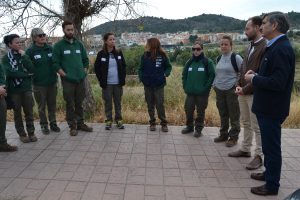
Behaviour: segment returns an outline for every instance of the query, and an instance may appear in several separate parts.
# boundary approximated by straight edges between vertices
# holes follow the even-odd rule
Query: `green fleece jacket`
[[[203,59],[202,60],[196,61],[192,61],[190,64],[185,66],[183,71],[182,78],[183,84],[183,88],[186,94],[191,95],[204,95],[209,94],[215,75],[214,65],[212,61],[213,60],[208,59],[208,65],[207,70],[209,71],[206,71],[206,67],[204,66]]]
[[[74,38],[72,44],[68,39],[64,38],[58,42],[54,45],[53,52],[53,66],[57,72],[60,69],[64,70],[66,74],[66,76],[62,78],[70,82],[77,83],[78,83],[83,80],[86,76],[85,68],[87,68],[89,64],[89,60],[87,55],[86,50],[83,45],[80,41]]]
[[[57,74],[52,64],[52,46],[45,44],[42,48],[34,44],[26,50],[26,54],[29,56],[32,61],[34,65],[34,69],[33,84],[37,86],[51,86],[57,83]]]
[[[34,71],[34,67],[28,55],[24,55],[22,56],[19,54],[14,54],[17,63],[18,69],[19,70],[14,70],[11,65],[8,56],[6,55],[2,58],[2,62],[4,69],[6,73],[7,91],[9,93],[15,94],[33,90],[32,89],[32,76]],[[15,81],[16,78],[21,80],[21,84],[16,86]]]
[[[5,73],[3,68],[1,64],[0,65],[0,86],[2,86],[6,85]]]

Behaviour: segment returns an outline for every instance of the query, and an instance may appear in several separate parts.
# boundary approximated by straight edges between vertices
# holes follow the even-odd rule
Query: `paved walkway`
[[[244,168],[250,159],[246,158],[230,158],[226,156],[228,152],[238,147],[234,147],[230,149],[221,144],[215,144],[211,141],[217,134],[218,128],[205,128],[203,137],[197,139],[189,135],[180,134],[181,127],[170,127],[169,133],[149,132],[146,125],[127,125],[125,130],[114,129],[108,132],[104,130],[104,124],[91,124],[94,128],[94,133],[85,133],[81,132],[75,137],[70,137],[65,123],[59,124],[63,131],[59,134],[55,133],[45,136],[41,134],[36,124],[39,141],[35,143],[21,144],[14,129],[13,124],[9,123],[7,134],[10,142],[19,146],[19,151],[14,153],[0,153],[0,200],[7,200],[59,200],[122,200],[165,200],[187,200],[264,199],[282,199],[297,188],[300,188],[300,130],[283,130],[282,142],[283,146],[283,168],[280,193],[277,197],[261,197],[252,195],[248,187],[261,185],[263,183],[249,179],[250,172]]]

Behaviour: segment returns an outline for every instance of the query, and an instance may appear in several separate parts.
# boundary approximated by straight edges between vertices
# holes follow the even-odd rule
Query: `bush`
[[[176,60],[176,64],[180,66],[184,66],[187,61],[191,58],[192,54],[190,50],[184,49],[186,50],[184,50],[179,54],[177,55]]]
[[[214,48],[212,49],[205,49],[205,55],[208,59],[209,58],[216,64],[217,57],[220,55],[221,55],[221,54],[218,48]]]
[[[134,46],[136,47],[125,49],[123,51],[124,56],[127,66],[127,74],[131,75],[135,75],[137,74],[140,63],[141,56],[143,55],[144,51],[144,47],[140,46]]]

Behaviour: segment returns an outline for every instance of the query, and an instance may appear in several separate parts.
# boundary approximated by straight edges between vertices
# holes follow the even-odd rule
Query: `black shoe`
[[[265,181],[265,176],[264,172],[260,173],[251,173],[250,177],[255,180],[261,181]]]
[[[195,128],[189,126],[185,127],[184,129],[182,129],[181,133],[184,134],[188,134],[194,131],[194,129]]]
[[[111,130],[112,126],[112,121],[108,120],[106,121],[105,130]]]
[[[197,138],[201,137],[202,135],[202,128],[196,128],[194,133],[193,136]]]
[[[123,124],[122,120],[119,120],[115,123],[118,125],[116,125],[118,129],[124,129],[125,128]]]
[[[256,187],[252,187],[251,189],[251,193],[258,195],[264,196],[271,195],[278,195],[278,190],[275,190],[273,191],[266,188],[266,185],[261,185],[263,186]]]
[[[50,124],[50,127],[51,131],[56,132],[60,132],[61,131],[59,127],[58,127],[56,123],[52,123],[54,124]]]
[[[48,125],[41,125],[41,130],[44,135],[48,135],[50,132],[49,127],[48,129]]]

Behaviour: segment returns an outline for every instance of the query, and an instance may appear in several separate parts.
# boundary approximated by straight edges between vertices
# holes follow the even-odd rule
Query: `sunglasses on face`
[[[38,37],[43,38],[41,37],[46,37],[46,34],[44,32],[43,34],[39,34]]]
[[[192,48],[192,51],[201,51],[203,49],[199,48]]]

